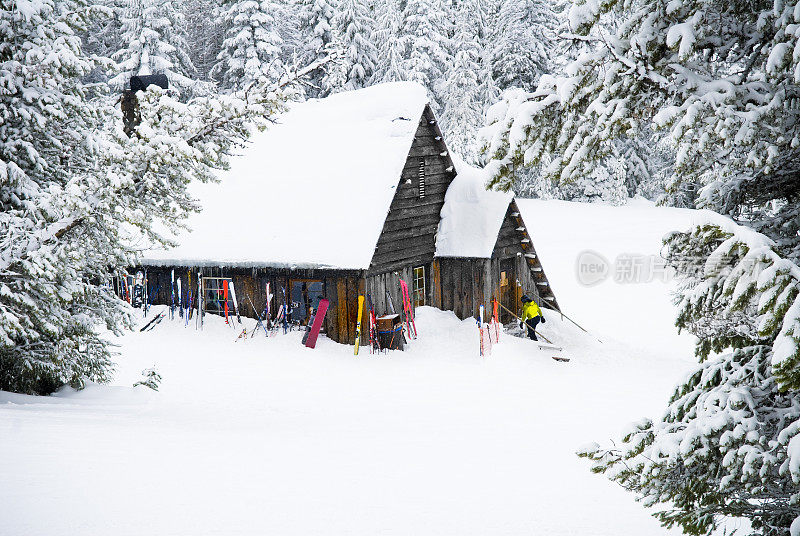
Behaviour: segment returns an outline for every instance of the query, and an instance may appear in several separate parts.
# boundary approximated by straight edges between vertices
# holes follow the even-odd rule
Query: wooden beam
[[[432,306],[438,308],[442,309],[442,296],[440,264],[438,259],[434,259],[431,264],[431,281],[432,289],[431,296]]]

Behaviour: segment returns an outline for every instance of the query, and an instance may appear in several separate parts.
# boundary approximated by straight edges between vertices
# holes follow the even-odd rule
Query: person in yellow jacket
[[[535,329],[540,320],[543,324],[545,321],[540,308],[538,306],[531,298],[524,294],[521,299],[523,306],[521,321],[519,326],[522,328],[523,324],[527,327],[528,337],[536,342],[537,340]]]

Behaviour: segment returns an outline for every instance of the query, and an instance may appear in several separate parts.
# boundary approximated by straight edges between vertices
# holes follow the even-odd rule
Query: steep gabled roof
[[[368,268],[424,109],[428,102],[426,90],[414,82],[383,84],[292,105],[268,131],[255,134],[241,156],[232,159],[230,170],[221,174],[221,183],[194,187],[193,192],[200,202],[203,211],[190,217],[188,225],[192,231],[177,237],[178,246],[169,250],[148,251],[143,264],[156,265],[263,266],[309,268],[364,269]]]

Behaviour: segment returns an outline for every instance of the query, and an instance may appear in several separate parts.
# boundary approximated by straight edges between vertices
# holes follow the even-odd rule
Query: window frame
[[[412,286],[411,299],[413,307],[424,306],[427,304],[427,271],[425,265],[412,266]],[[419,270],[421,270],[422,274],[421,278],[417,276]],[[422,284],[421,289],[418,285],[418,283],[421,279]],[[422,300],[417,300],[419,295]]]

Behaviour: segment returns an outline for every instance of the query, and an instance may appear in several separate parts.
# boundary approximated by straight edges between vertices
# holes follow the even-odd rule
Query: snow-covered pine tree
[[[606,141],[608,146],[603,155],[582,173],[567,181],[542,171],[550,162],[551,155],[546,155],[538,161],[527,160],[523,153],[517,161],[506,163],[504,188],[511,188],[521,196],[587,202],[600,201],[615,204],[624,203],[630,196],[641,195],[654,201],[668,202],[674,206],[691,207],[691,198],[688,193],[674,190],[670,194],[665,191],[671,179],[675,155],[673,143],[660,132],[656,132],[648,125],[642,125],[639,131],[623,137]],[[516,118],[530,105],[530,93],[521,89],[513,88],[503,92],[500,100],[493,105],[486,114],[487,126],[480,130],[478,135],[484,151],[496,155],[509,146],[509,135]]]
[[[281,58],[283,41],[278,30],[278,21],[274,16],[281,11],[276,2],[269,0],[237,0],[230,3],[224,10],[225,37],[217,62],[212,70],[212,76],[219,80],[222,88],[228,91],[233,91],[247,87],[257,81],[278,81],[287,72]]]
[[[99,321],[117,326],[126,317],[109,291],[89,283],[84,266],[87,261],[106,266],[118,259],[112,251],[107,263],[69,237],[69,215],[90,199],[72,176],[73,170],[91,170],[103,119],[87,103],[88,93],[81,81],[95,66],[82,51],[79,34],[87,29],[89,8],[84,0],[62,0],[13,5],[0,11],[0,76],[5,82],[0,93],[0,234],[0,389],[31,393],[48,393],[64,383],[81,384],[85,379],[104,380],[112,369],[107,346],[95,333],[92,326]],[[90,236],[86,236],[86,248],[97,246]]]
[[[309,64],[327,55],[333,42],[333,20],[337,12],[332,0],[297,0],[298,35],[300,40],[300,45],[297,55],[302,64]],[[332,83],[323,84],[328,69],[336,68],[334,65],[328,65],[325,69],[312,74],[309,79],[310,85],[308,91],[309,95],[316,97],[326,96],[327,92],[324,88],[325,84],[331,87]]]
[[[217,57],[221,50],[224,37],[224,26],[221,21],[221,7],[218,1],[212,0],[188,0],[184,5],[183,10],[187,31],[186,40],[190,57],[195,68],[198,80],[211,81],[211,70],[217,61]]]
[[[96,330],[98,323],[117,333],[130,322],[130,309],[103,284],[110,276],[135,263],[142,235],[150,238],[149,243],[165,243],[155,227],[179,228],[183,216],[196,207],[185,188],[193,180],[212,180],[214,169],[226,165],[226,156],[248,133],[251,119],[262,123],[280,105],[281,96],[261,88],[250,93],[250,103],[234,97],[193,99],[183,104],[167,93],[155,88],[139,95],[142,122],[133,138],[124,135],[116,98],[87,90],[84,80],[94,66],[82,48],[78,33],[86,30],[90,10],[85,0],[44,1],[0,11],[0,78],[7,81],[0,93],[0,113],[5,118],[0,127],[0,389],[28,393],[49,393],[65,383],[80,387],[86,381],[106,381],[112,368],[108,343]]]
[[[106,62],[98,62],[95,68],[88,78],[92,81],[106,83],[110,77],[114,75],[115,66],[108,58],[118,51],[121,39],[122,25],[122,20],[128,0],[100,0],[92,8],[103,13],[89,19],[87,28],[81,32],[83,43],[83,48],[86,53],[97,58],[105,58]]]
[[[330,87],[331,92],[340,89],[347,91],[365,87],[374,76],[378,58],[377,47],[373,41],[376,32],[373,15],[365,2],[357,0],[341,0],[337,6],[338,10],[332,22],[335,47],[341,54],[334,69],[340,71],[338,87]]]
[[[690,534],[710,534],[724,516],[748,518],[756,535],[773,536],[795,533],[800,527],[800,398],[797,371],[800,360],[800,268],[779,254],[775,241],[729,221],[711,223],[686,233],[674,233],[667,239],[669,263],[681,277],[678,326],[698,336],[697,353],[702,363],[675,392],[663,417],[655,423],[647,418],[633,425],[618,448],[603,448],[594,443],[579,454],[594,461],[593,471],[602,473],[638,495],[645,505],[661,509],[656,515],[667,527],[677,525]]]
[[[407,0],[402,13],[402,24],[398,38],[405,44],[403,61],[400,67],[405,79],[417,82],[427,88],[434,97],[438,95],[440,85],[443,81],[449,58],[448,53],[448,21],[450,5],[442,0]],[[431,103],[434,108],[438,107],[437,101]]]
[[[496,187],[510,186],[509,172],[518,165],[548,163],[542,170],[553,181],[568,182],[587,175],[612,151],[613,143],[652,125],[667,129],[677,148],[675,188],[685,182],[709,186],[698,201],[729,214],[738,210],[744,192],[751,196],[773,189],[759,187],[762,181],[773,182],[776,169],[782,176],[794,167],[781,164],[793,160],[794,121],[786,121],[793,116],[795,60],[786,55],[793,16],[785,6],[773,14],[772,7],[754,9],[738,4],[724,4],[721,15],[711,13],[715,8],[696,2],[672,3],[668,10],[656,0],[629,5],[614,1],[598,4],[581,1],[572,6],[568,18],[580,50],[561,76],[543,76],[536,90],[506,109],[509,116],[496,119],[485,140],[489,154],[493,157],[492,170]],[[736,42],[760,43],[740,55]],[[724,177],[724,192],[712,193],[719,176]],[[773,136],[774,132],[788,128],[791,135]],[[718,19],[720,24],[701,24],[697,21]],[[723,206],[725,198],[731,209]]]
[[[499,89],[504,90],[514,87],[529,90],[534,90],[542,74],[550,72],[550,58],[555,47],[555,30],[559,20],[554,11],[553,4],[548,0],[501,0],[496,15],[487,19],[491,37],[487,47],[490,53],[494,79]]]
[[[477,131],[482,121],[484,104],[480,94],[480,87],[488,82],[478,78],[482,74],[491,76],[491,72],[481,68],[482,52],[480,39],[482,30],[480,12],[482,8],[480,0],[461,0],[455,14],[455,32],[450,42],[454,54],[442,82],[440,90],[440,98],[443,105],[442,119],[443,131],[450,147],[466,161],[474,162],[477,156],[475,139]]]
[[[512,114],[510,105],[497,113],[486,137],[494,161],[489,164],[496,188],[508,186],[514,167],[525,163],[540,165],[544,175],[560,182],[571,182],[592,172],[612,150],[614,141],[641,130],[641,123],[668,131],[676,147],[675,184],[689,182],[702,185],[696,203],[734,218],[745,227],[693,230],[686,239],[671,239],[672,255],[694,255],[700,274],[688,273],[678,323],[699,335],[701,358],[707,350],[729,352],[713,358],[676,393],[665,417],[656,424],[645,422],[630,435],[621,451],[593,448],[584,453],[601,464],[596,467],[638,494],[646,504],[666,508],[660,519],[694,534],[708,534],[722,515],[747,517],[760,534],[785,534],[791,526],[800,533],[798,485],[800,468],[797,413],[800,402],[789,390],[800,388],[800,302],[797,297],[800,217],[798,172],[800,133],[796,104],[799,91],[800,56],[793,54],[800,13],[796,3],[765,3],[644,0],[637,2],[577,2],[568,17],[582,51],[561,76],[543,76],[536,91],[521,98]]]
[[[379,24],[376,30],[376,40],[380,54],[373,82],[377,83],[407,80],[406,75],[403,71],[403,60],[408,40],[401,38],[400,33],[403,26],[403,13],[398,0],[382,0],[376,7],[377,20]]]
[[[189,54],[186,39],[186,24],[182,13],[174,0],[128,0],[122,19],[120,49],[112,56],[117,62],[117,73],[109,82],[112,88],[119,90],[126,86],[133,75],[166,74],[171,87],[179,90],[185,95],[189,95],[195,84],[196,71]]]

